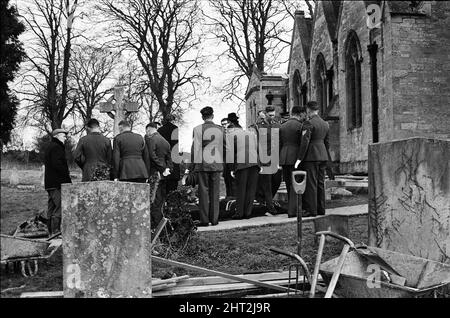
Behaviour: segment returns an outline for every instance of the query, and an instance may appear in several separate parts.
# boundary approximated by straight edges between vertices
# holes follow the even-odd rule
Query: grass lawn
[[[289,258],[270,252],[268,247],[275,247],[294,252],[296,251],[296,223],[273,225],[253,228],[206,232],[197,233],[190,241],[183,252],[173,258],[177,260],[199,266],[234,274],[286,270],[291,262]],[[2,266],[1,272],[0,289],[17,287],[21,288],[1,293],[1,297],[18,297],[22,292],[45,291],[55,291],[62,290],[62,254],[60,250],[50,260],[40,263],[37,276],[29,278],[22,277],[20,273],[6,272]],[[47,195],[45,191],[37,191],[21,190],[1,185],[1,233],[7,234],[14,230],[16,226],[46,207]],[[314,226],[312,222],[305,222],[303,229],[303,250],[302,255],[312,272],[318,243],[314,235]],[[349,236],[356,243],[367,242],[367,216],[355,216],[350,219],[350,226],[351,232]],[[192,276],[200,276],[199,272],[191,272],[183,269],[166,267],[153,263],[153,277],[160,277],[168,272],[174,272],[178,275],[188,274]],[[342,247],[341,243],[330,239],[325,248],[323,261],[339,254]],[[361,204],[364,200],[356,196],[350,201],[354,204]]]

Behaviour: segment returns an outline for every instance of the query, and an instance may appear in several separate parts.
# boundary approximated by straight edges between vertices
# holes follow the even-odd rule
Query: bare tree
[[[72,30],[72,26],[79,0],[33,0],[28,5],[22,15],[26,26],[32,36],[30,42],[27,60],[28,67],[21,82],[26,88],[21,93],[26,96],[25,100],[31,103],[28,108],[29,115],[28,119],[34,119],[42,129],[48,131],[61,127],[64,120],[74,110],[74,105],[68,105],[68,95],[69,89],[68,82],[71,47],[74,36]]]
[[[160,108],[157,102],[156,98],[151,90],[146,74],[140,63],[131,60],[127,62],[120,78],[121,83],[126,86],[126,100],[136,102],[138,103],[138,112],[132,113],[127,113],[127,119],[133,126],[140,125],[146,125],[147,123],[157,121],[162,122],[163,118]],[[181,92],[178,98],[174,99],[171,111],[171,115],[175,118],[175,122],[181,123],[183,114],[186,106],[191,106],[189,98],[182,98]],[[183,99],[184,103],[179,102]]]
[[[286,20],[291,18],[282,0],[209,0],[210,10],[204,10],[204,14],[208,17],[213,35],[222,42],[226,44],[226,49],[218,55],[225,56],[234,61],[233,75],[230,81],[223,87],[223,91],[228,93],[224,96],[236,96],[235,92],[241,88],[242,80],[250,78],[255,64],[260,71],[265,71],[274,67],[280,63],[279,56],[290,44],[290,31],[293,25],[287,25]]]
[[[100,0],[99,10],[105,13],[112,23],[111,29],[116,37],[114,45],[119,45],[134,52],[145,73],[147,85],[151,92],[154,99],[158,105],[158,110],[163,118],[172,113],[176,101],[181,90],[190,90],[195,98],[196,85],[204,78],[199,68],[201,60],[198,49],[202,39],[201,32],[196,32],[199,26],[199,0],[132,0],[124,1]]]
[[[70,77],[73,87],[70,97],[74,104],[76,113],[81,117],[83,123],[91,119],[93,110],[107,94],[111,92],[111,88],[105,88],[105,82],[112,74],[119,60],[119,54],[115,53],[105,48],[88,45],[79,45],[74,50],[73,57],[71,61],[71,66]]]

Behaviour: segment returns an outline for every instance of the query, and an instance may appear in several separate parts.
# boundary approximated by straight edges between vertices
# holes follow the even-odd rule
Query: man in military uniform
[[[294,106],[291,111],[291,117],[284,123],[282,125],[280,129],[280,164],[283,170],[283,178],[285,182],[288,194],[288,217],[296,217],[296,212],[297,198],[296,194],[293,190],[292,183],[292,173],[295,169],[294,166],[298,157],[300,146],[303,122],[306,116],[306,110],[303,108],[298,106]]]
[[[186,172],[193,171],[198,174],[198,184],[200,221],[199,226],[217,225],[219,217],[219,204],[220,176],[223,170],[223,164],[224,132],[223,127],[217,125],[213,122],[214,112],[212,107],[207,106],[200,110],[204,123],[193,128],[193,143],[191,149],[191,163]]]
[[[104,168],[107,173],[106,174],[105,179],[109,180],[109,175],[112,162],[112,149],[110,140],[101,134],[98,120],[94,119],[91,119],[87,122],[86,127],[88,134],[80,139],[74,153],[74,160],[82,170],[82,181],[91,181],[97,168]]]
[[[308,120],[305,124],[305,128],[302,134],[302,143],[299,152],[298,159],[295,164],[296,169],[299,165],[301,169],[306,171],[307,175],[306,186],[305,191],[302,197],[302,204],[305,211],[305,216],[325,215],[325,174],[327,163],[330,159],[329,146],[329,124],[318,115],[319,107],[316,101],[311,101],[306,104],[308,115]]]
[[[149,167],[148,156],[146,149],[144,140],[141,135],[131,132],[131,125],[126,121],[124,120],[119,123],[119,129],[120,133],[114,138],[113,147],[113,176],[115,180],[144,183],[148,180],[148,172],[147,167]]]
[[[273,129],[279,129],[280,125],[274,120],[275,109],[271,106],[267,106],[264,112],[263,110],[258,112],[258,121],[253,125],[251,127],[256,133],[258,140],[258,145],[260,154],[264,154],[265,157],[272,157],[272,143],[276,143],[276,140],[272,140]],[[261,172],[258,177],[257,193],[257,197],[259,200],[264,199],[266,205],[267,211],[272,214],[276,214],[277,212],[274,207],[273,200],[272,180],[278,171],[279,163],[270,161],[268,162],[261,162],[260,164],[262,168]],[[274,136],[279,137],[279,132],[275,132]],[[275,167],[271,166],[275,164]]]

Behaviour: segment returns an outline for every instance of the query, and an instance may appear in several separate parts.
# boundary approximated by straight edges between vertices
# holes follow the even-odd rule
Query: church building
[[[320,104],[320,115],[330,123],[331,155],[340,173],[367,173],[368,144],[418,136],[450,139],[450,1],[317,1],[314,17],[306,18],[303,11],[296,11],[288,70],[287,110],[296,105],[303,105],[309,100],[315,100]]]

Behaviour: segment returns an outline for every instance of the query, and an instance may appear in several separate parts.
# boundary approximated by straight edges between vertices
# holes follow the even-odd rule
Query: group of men
[[[276,213],[273,198],[281,182],[281,171],[288,191],[288,217],[296,217],[297,197],[293,190],[292,171],[303,170],[307,172],[306,189],[302,197],[303,216],[325,215],[325,169],[330,158],[328,139],[329,125],[318,115],[318,104],[312,100],[304,107],[294,106],[291,110],[290,117],[283,123],[277,122],[275,109],[271,106],[258,113],[258,120],[246,130],[241,127],[236,114],[232,112],[217,125],[213,122],[214,112],[212,107],[207,106],[200,110],[204,123],[193,128],[193,142],[191,150],[191,160],[185,175],[194,174],[198,189],[200,219],[198,226],[216,225],[219,221],[219,208],[220,176],[224,177],[227,197],[236,197],[236,210],[233,219],[251,218],[256,192],[264,202],[269,213]],[[179,165],[174,165],[171,158],[171,149],[179,141],[171,139],[173,132],[177,127],[168,118],[159,130],[156,122],[148,123],[144,137],[131,131],[131,125],[126,121],[120,121],[119,126],[119,134],[114,138],[112,147],[110,140],[101,134],[99,122],[95,119],[89,120],[86,125],[87,135],[81,138],[74,152],[74,159],[82,170],[82,182],[105,179],[120,181],[150,183],[150,191],[152,227],[156,226],[163,217],[163,204],[168,193],[176,189],[180,175]],[[64,145],[68,133],[64,129],[55,129],[52,134],[52,141],[45,154],[45,188],[48,192],[48,227],[51,234],[60,231],[61,215],[61,183],[71,183]],[[99,170],[107,171],[103,178],[99,178]]]
[[[297,196],[293,189],[292,171],[303,170],[307,172],[306,189],[302,197],[303,216],[325,215],[325,170],[330,159],[328,135],[329,131],[328,123],[319,116],[318,104],[314,101],[309,101],[305,107],[294,106],[291,110],[290,117],[283,123],[277,122],[275,108],[270,106],[258,113],[258,121],[245,130],[239,125],[237,115],[233,113],[221,120],[221,126],[214,124],[214,110],[210,107],[205,107],[200,111],[204,123],[194,128],[191,152],[191,163],[185,173],[195,173],[198,181],[200,226],[217,225],[219,217],[219,198],[220,176],[224,178],[227,197],[236,197],[236,211],[232,219],[251,218],[254,200],[258,191],[269,213],[276,213],[273,198],[281,182],[279,177],[282,171],[288,194],[288,217],[297,216]]]
[[[82,182],[89,181],[108,180],[147,183],[151,184],[149,196],[152,206],[151,210],[152,224],[153,229],[160,222],[163,216],[162,210],[166,195],[177,187],[179,178],[179,167],[173,164],[171,157],[171,148],[176,144],[177,140],[172,140],[172,133],[178,127],[171,123],[172,118],[168,118],[162,127],[158,128],[158,124],[154,122],[150,123],[146,126],[146,133],[144,137],[131,131],[131,124],[125,120],[119,123],[119,134],[114,138],[112,147],[110,140],[101,133],[98,120],[90,119],[86,124],[87,135],[80,139],[74,152],[74,160],[82,170]],[[49,232],[53,234],[60,231],[61,215],[61,184],[71,182],[66,156],[65,143],[68,132],[63,129],[55,129],[52,134],[52,141],[45,153],[45,187],[49,196],[47,217]],[[107,172],[102,174],[98,171]]]

